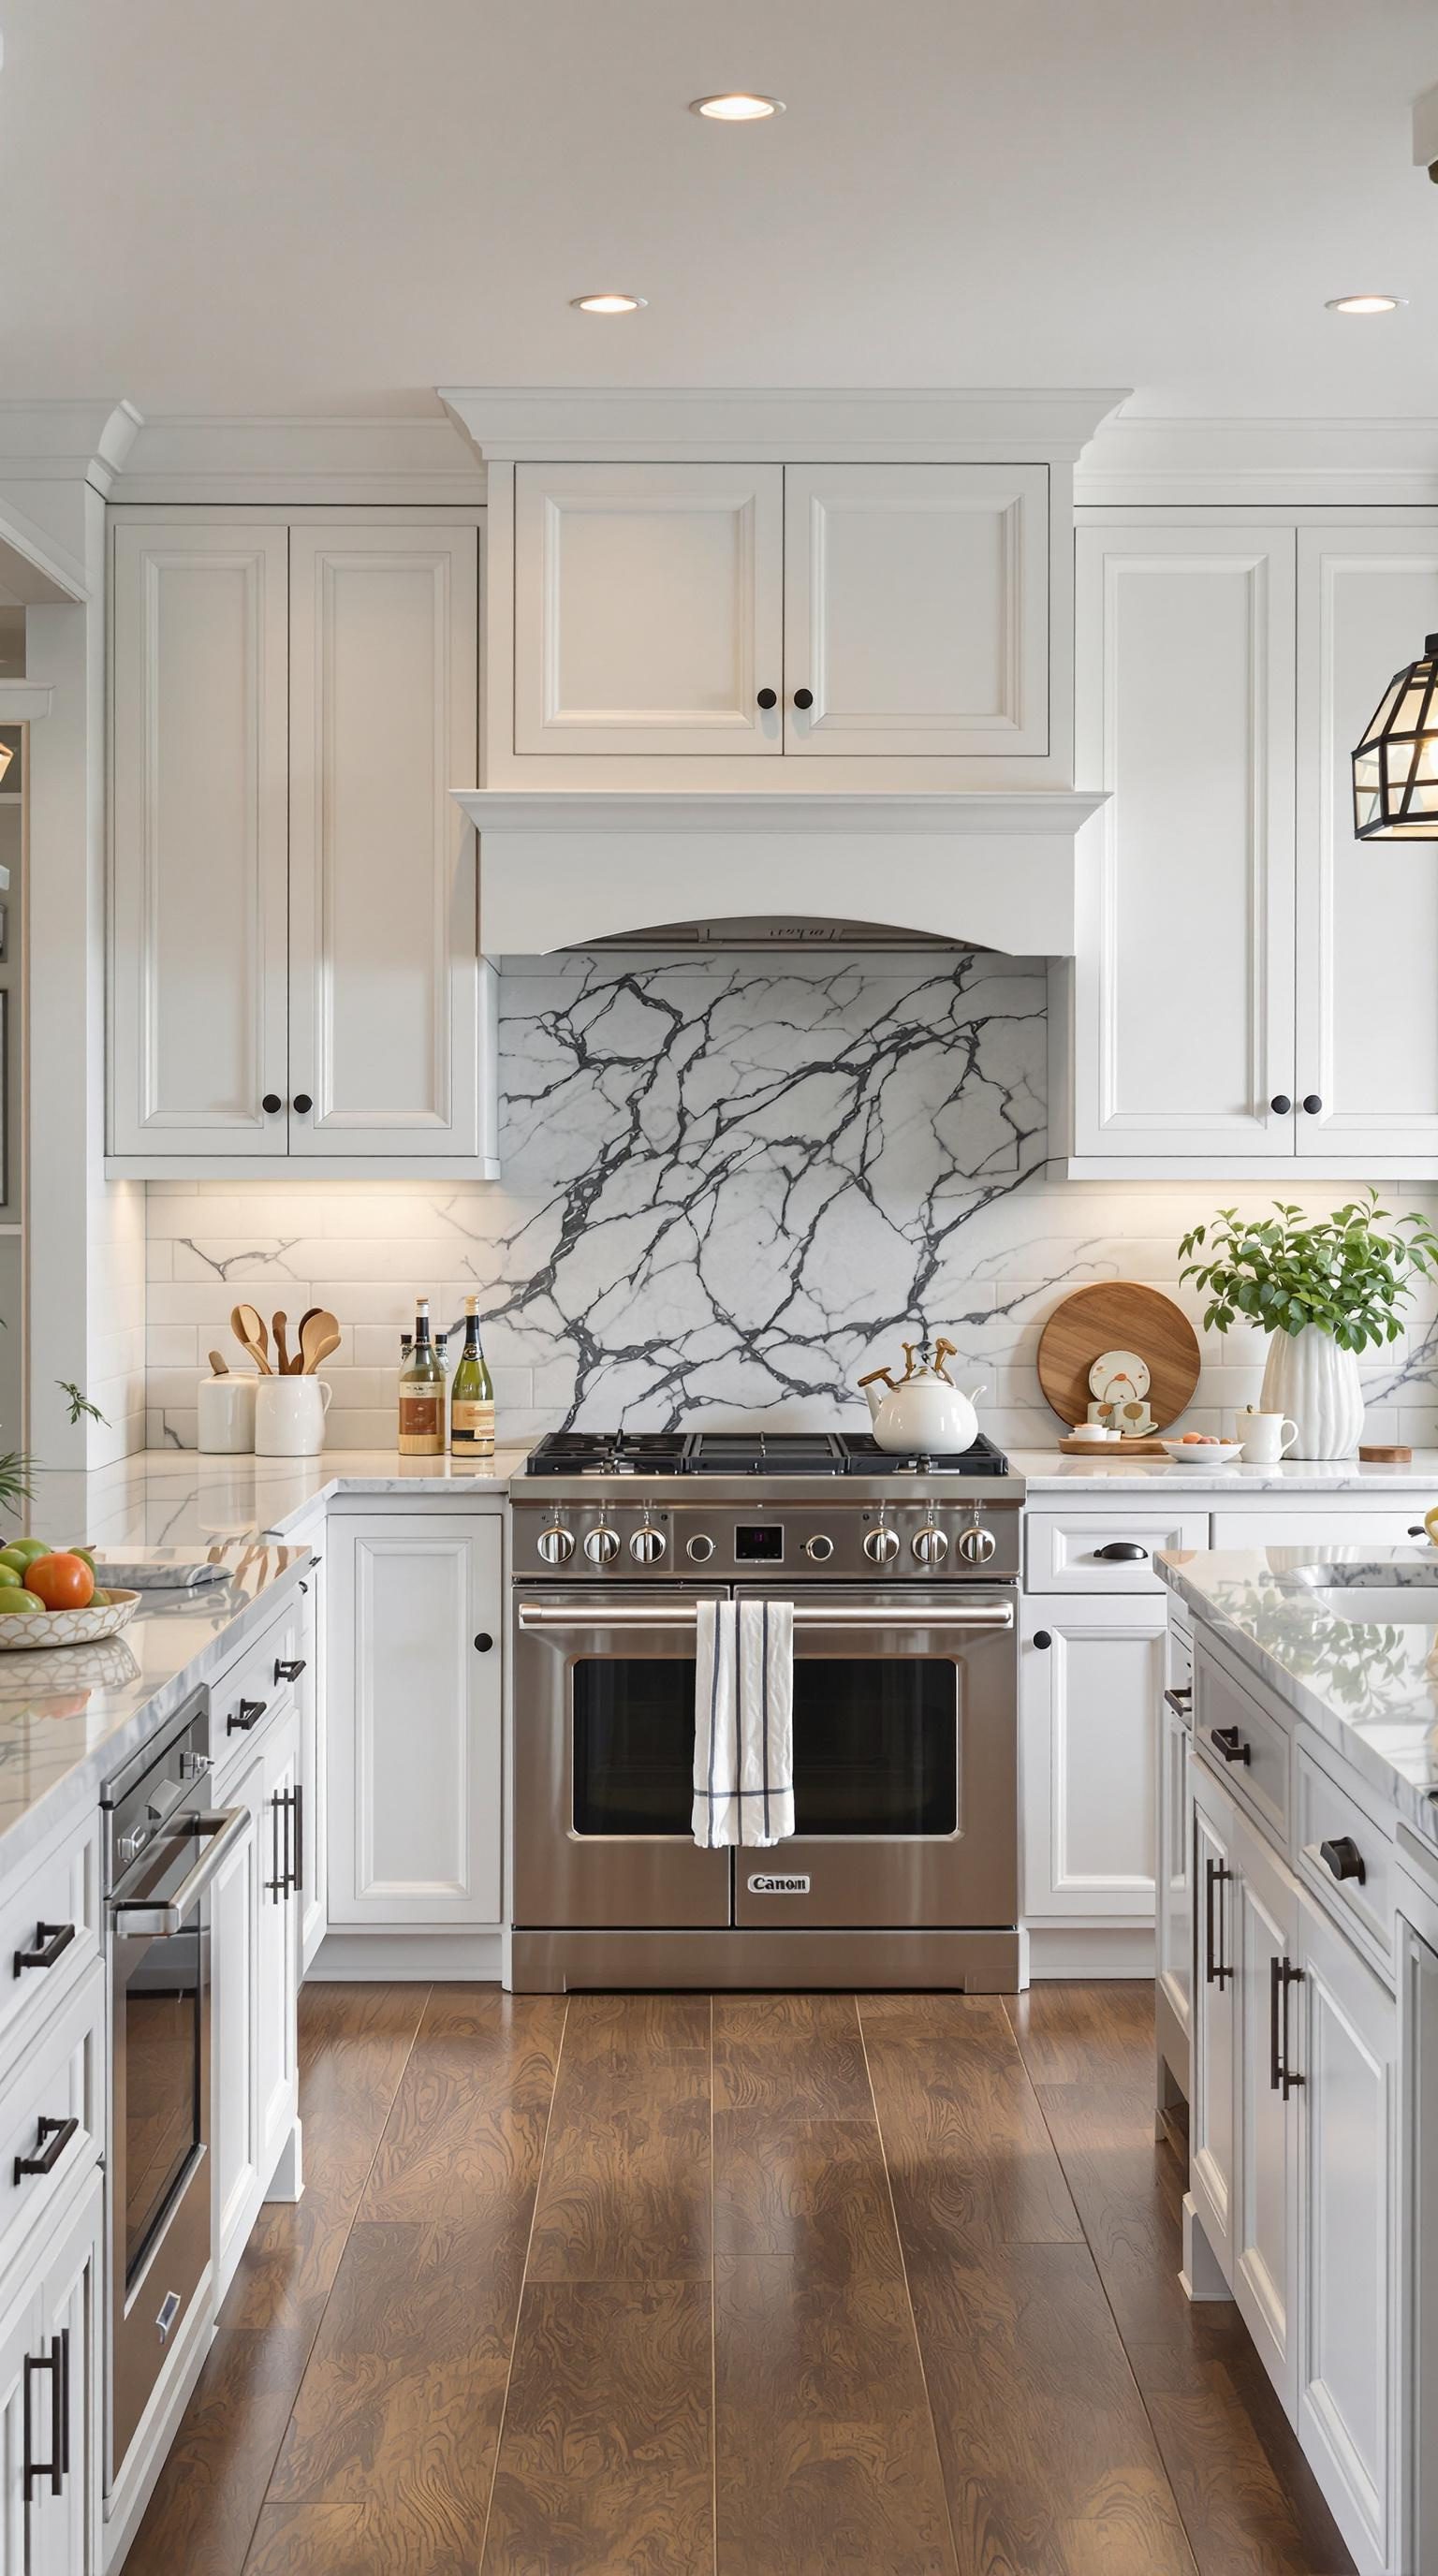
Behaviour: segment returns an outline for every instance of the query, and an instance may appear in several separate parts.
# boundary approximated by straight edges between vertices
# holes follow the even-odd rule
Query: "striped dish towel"
[[[767,1601],[699,1602],[697,1609],[694,1799],[692,1827],[695,1842],[708,1848],[774,1844],[794,1833],[792,1734],[793,1670],[793,1609],[790,1603]]]

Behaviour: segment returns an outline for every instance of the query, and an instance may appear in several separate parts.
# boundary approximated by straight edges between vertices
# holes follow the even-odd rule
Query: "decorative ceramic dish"
[[[1229,1441],[1185,1441],[1181,1439],[1164,1439],[1162,1445],[1171,1461],[1177,1465],[1207,1468],[1235,1463],[1242,1457],[1244,1443]]]
[[[108,1603],[79,1609],[6,1613],[0,1609],[0,1652],[92,1644],[115,1635],[127,1625],[138,1607],[141,1594],[127,1590],[116,1593]]]

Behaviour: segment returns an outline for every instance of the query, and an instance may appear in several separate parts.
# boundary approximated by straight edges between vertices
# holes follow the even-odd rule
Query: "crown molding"
[[[1075,472],[1075,504],[1081,506],[1246,504],[1280,506],[1365,504],[1424,505],[1438,502],[1438,418],[1311,418],[1136,417],[1128,414],[1103,424]]]
[[[162,415],[145,421],[112,497],[119,503],[393,504],[483,504],[486,475],[470,444],[450,418],[296,418],[256,416]]]
[[[126,399],[113,397],[49,401],[0,399],[0,476],[7,480],[85,480],[106,496],[122,468],[142,425],[141,415]]]
[[[1072,462],[1101,423],[1128,396],[1125,389],[918,390],[535,388],[441,387],[438,394],[454,421],[487,461],[656,460],[779,461],[807,458],[872,461]]]

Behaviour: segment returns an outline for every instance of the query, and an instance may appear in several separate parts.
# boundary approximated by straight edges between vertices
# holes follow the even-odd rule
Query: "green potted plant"
[[[1263,1409],[1288,1415],[1300,1428],[1292,1455],[1311,1460],[1350,1457],[1358,1446],[1364,1412],[1357,1358],[1365,1348],[1393,1342],[1403,1329],[1402,1307],[1420,1276],[1438,1272],[1438,1233],[1417,1213],[1394,1220],[1373,1191],[1327,1216],[1309,1220],[1297,1206],[1275,1202],[1271,1218],[1244,1218],[1230,1208],[1186,1234],[1178,1249],[1187,1262],[1181,1276],[1195,1281],[1210,1294],[1203,1325],[1222,1334],[1241,1316],[1270,1336],[1261,1399]]]

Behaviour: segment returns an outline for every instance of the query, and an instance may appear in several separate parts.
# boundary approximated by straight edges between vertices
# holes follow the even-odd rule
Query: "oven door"
[[[724,1589],[553,1589],[519,1586],[516,1593],[514,1675],[514,1918],[517,1928],[728,1928],[731,1918],[729,1853],[699,1849],[692,1838],[696,1600],[726,1598]]]
[[[176,2333],[211,2258],[209,1887],[250,1821],[247,1807],[175,1819],[156,1835],[116,1889],[108,1905],[112,1986],[112,2077],[109,2194],[112,2384],[110,2435],[111,2480],[118,2471]]]
[[[799,1929],[1005,1926],[1018,1919],[1016,1647],[1015,1594],[1002,1587],[948,1585],[943,1591],[739,1588],[738,1598],[786,1598],[795,1601],[794,1730],[795,1836],[771,1849],[736,1852],[735,1920],[738,1926]]]

